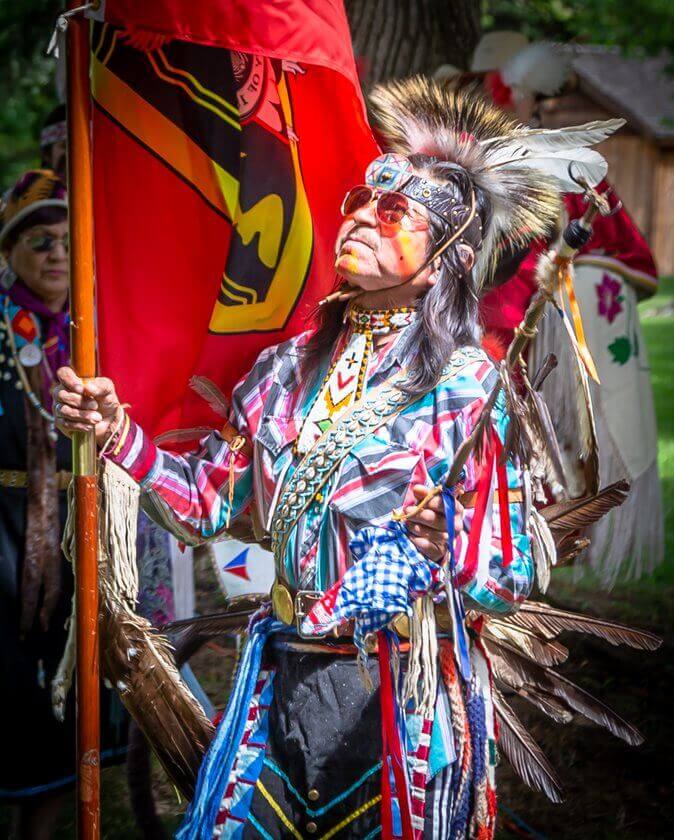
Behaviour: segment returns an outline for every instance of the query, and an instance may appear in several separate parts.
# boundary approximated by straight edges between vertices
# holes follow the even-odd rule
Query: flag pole
[[[75,506],[76,551],[75,556],[77,749],[77,840],[98,840],[100,832],[100,714],[98,596],[98,500],[96,444],[93,432],[74,434],[72,442]],[[94,273],[90,82],[89,77],[89,19],[76,12],[68,21],[66,38],[67,56],[67,98],[71,340],[71,362],[78,375],[84,379],[96,376],[96,350],[94,300]],[[69,11],[77,8],[78,0],[69,0]]]

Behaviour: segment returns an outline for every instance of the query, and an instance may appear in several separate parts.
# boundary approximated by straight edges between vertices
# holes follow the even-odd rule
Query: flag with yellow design
[[[305,329],[316,302],[334,286],[333,251],[341,200],[349,186],[362,182],[366,166],[378,152],[365,116],[343,4],[334,0],[290,0],[282,5],[268,0],[107,0],[93,17],[92,64],[95,235],[100,373],[112,377],[135,418],[151,432],[214,422],[210,408],[188,388],[193,374],[208,376],[227,392],[246,373],[261,350]]]

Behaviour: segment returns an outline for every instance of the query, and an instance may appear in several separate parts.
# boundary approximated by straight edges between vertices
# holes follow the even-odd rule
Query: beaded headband
[[[482,240],[482,224],[476,213],[474,194],[469,206],[456,198],[450,191],[435,183],[415,174],[411,161],[401,154],[389,153],[380,156],[370,163],[366,171],[366,185],[376,189],[398,192],[426,207],[429,211],[446,223],[454,233],[461,229],[461,235],[476,250],[480,248]],[[454,241],[459,237],[453,236],[450,241]]]

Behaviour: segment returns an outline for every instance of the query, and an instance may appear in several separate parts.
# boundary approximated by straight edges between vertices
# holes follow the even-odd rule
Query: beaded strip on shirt
[[[400,371],[390,379],[366,396],[363,402],[340,419],[340,423],[323,434],[310,451],[306,454],[282,489],[274,513],[271,532],[272,550],[276,557],[277,570],[283,566],[283,556],[288,535],[332,474],[357,441],[363,439],[388,421],[395,414],[414,401],[398,387],[404,376],[404,371]],[[464,366],[487,357],[481,349],[468,346],[454,351],[440,378],[440,383],[455,376]]]
[[[352,330],[344,347],[330,367],[307,414],[294,447],[295,454],[306,454],[316,442],[348,408],[361,398],[373,349],[373,335],[382,335],[401,330],[411,324],[416,314],[413,308],[366,310],[352,306],[347,309],[345,320],[351,324]]]

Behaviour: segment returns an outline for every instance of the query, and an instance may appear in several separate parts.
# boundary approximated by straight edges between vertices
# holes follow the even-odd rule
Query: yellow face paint
[[[359,269],[359,263],[357,258],[354,254],[348,253],[343,253],[337,256],[335,264],[335,268],[351,274],[357,274]]]

